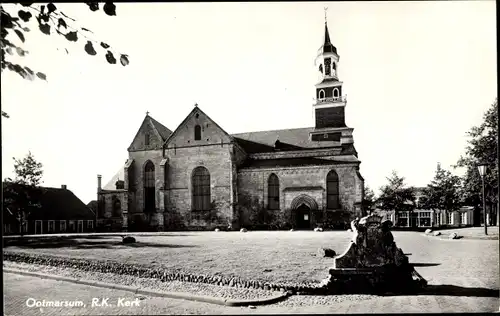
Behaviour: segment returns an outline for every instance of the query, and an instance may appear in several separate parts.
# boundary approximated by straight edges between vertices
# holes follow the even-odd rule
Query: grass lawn
[[[319,247],[333,248],[339,255],[345,251],[350,241],[351,234],[343,231],[329,232],[295,231],[272,231],[268,232],[174,232],[158,236],[136,236],[137,244],[123,245],[119,236],[106,236],[86,238],[67,238],[60,242],[38,242],[23,246],[6,246],[4,251],[17,251],[83,258],[105,259],[133,263],[137,263],[195,274],[238,276],[245,279],[278,282],[310,282],[319,281],[328,276],[328,268],[333,265],[333,259],[316,256]],[[417,232],[393,232],[397,245],[409,256],[410,262],[415,264],[417,271],[432,284],[451,284],[456,286],[499,289],[499,274],[498,261],[499,253],[498,240],[447,240],[426,236]]]

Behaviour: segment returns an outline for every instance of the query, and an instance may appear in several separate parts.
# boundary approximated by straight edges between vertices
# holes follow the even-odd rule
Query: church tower
[[[326,11],[325,13],[325,22],[324,41],[323,45],[319,48],[315,63],[318,71],[319,81],[315,86],[315,102],[313,106],[315,121],[315,130],[311,134],[311,140],[316,141],[339,141],[343,144],[352,143],[352,130],[346,126],[345,119],[345,107],[347,102],[342,90],[343,82],[339,80],[338,68],[339,64],[339,56],[336,48],[331,41],[326,19]]]

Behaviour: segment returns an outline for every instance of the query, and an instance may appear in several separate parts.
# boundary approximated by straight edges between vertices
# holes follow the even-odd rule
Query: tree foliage
[[[465,151],[465,155],[461,156],[455,167],[462,167],[466,169],[460,194],[464,203],[476,206],[481,205],[482,197],[481,198],[482,187],[481,178],[478,171],[478,163],[485,163],[487,166],[487,171],[485,177],[485,182],[486,204],[496,204],[498,200],[497,191],[498,193],[498,165],[497,148],[498,126],[498,99],[496,99],[485,113],[481,125],[473,127],[467,134],[469,138]]]
[[[116,64],[116,58],[119,58],[121,64],[125,66],[129,64],[128,55],[117,53],[108,44],[94,40],[90,38],[91,31],[84,27],[75,26],[76,20],[70,17],[56,7],[55,3],[41,4],[36,4],[29,2],[22,2],[12,7],[13,9],[8,11],[4,6],[0,6],[1,16],[1,72],[6,69],[17,73],[24,79],[32,80],[36,78],[46,80],[46,75],[42,72],[37,71],[10,61],[8,56],[16,53],[22,57],[28,53],[21,45],[27,41],[26,34],[32,31],[26,26],[31,19],[36,19],[38,30],[42,33],[49,36],[55,34],[63,37],[70,42],[77,42],[80,38],[85,38],[85,44],[83,48],[89,55],[94,56],[98,54],[95,48],[102,48],[104,51],[103,55],[109,64]],[[116,6],[111,2],[105,2],[101,9],[109,16],[116,16]],[[101,5],[97,2],[85,2],[91,11],[98,11]],[[19,39],[22,44],[16,45],[13,38]],[[67,48],[65,48],[66,53],[69,53]]]
[[[414,209],[415,205],[415,195],[414,188],[408,187],[405,183],[405,178],[399,176],[396,171],[393,171],[390,177],[387,178],[388,182],[385,186],[381,187],[381,194],[377,200],[377,204],[380,209],[385,210],[393,210],[397,212],[406,211],[410,211]]]
[[[35,160],[35,158],[30,151],[25,158],[19,159],[13,158],[14,162],[14,166],[16,177],[14,181],[16,183],[31,186],[37,186],[42,183],[43,169],[42,170],[43,164]]]
[[[20,227],[19,230],[22,235],[24,229],[20,228],[25,224],[25,221],[31,212],[41,207],[39,202],[42,191],[38,186],[42,181],[43,172],[42,168],[43,166],[39,161],[38,163],[30,151],[24,159],[18,159],[14,158],[14,166],[16,175],[14,180],[7,178],[3,184],[3,207],[9,209],[12,214],[18,219]]]
[[[439,163],[438,164],[434,178],[424,190],[423,194],[418,203],[418,207],[425,209],[433,209],[451,211],[457,210],[461,204],[460,194],[461,178],[458,176],[454,175],[448,170],[443,169]]]
[[[365,185],[364,190],[364,195],[363,204],[364,210],[368,213],[373,210],[376,200],[374,191],[369,187],[370,186]]]

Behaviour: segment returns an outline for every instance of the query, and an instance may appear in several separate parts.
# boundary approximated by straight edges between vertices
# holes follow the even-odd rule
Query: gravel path
[[[5,261],[3,266],[6,268],[17,269],[26,271],[43,273],[68,277],[77,278],[115,284],[138,287],[151,290],[169,292],[179,292],[219,298],[243,300],[258,299],[262,299],[275,297],[278,293],[269,291],[254,289],[210,285],[210,284],[173,281],[163,282],[159,280],[150,278],[139,278],[127,275],[119,275],[112,273],[88,272],[70,268],[64,268],[34,264],[20,263]]]

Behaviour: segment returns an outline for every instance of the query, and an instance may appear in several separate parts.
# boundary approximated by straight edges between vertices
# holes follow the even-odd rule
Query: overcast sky
[[[354,129],[354,140],[361,162],[361,172],[369,186],[377,190],[394,169],[404,176],[409,185],[424,186],[432,179],[438,161],[445,167],[455,164],[466,144],[465,134],[472,126],[480,124],[483,114],[497,95],[496,34],[495,1],[392,2],[197,3],[117,3],[117,16],[109,17],[101,11],[91,12],[85,4],[55,4],[65,13],[79,21],[72,26],[83,26],[94,32],[89,37],[111,44],[115,50],[129,55],[130,65],[126,67],[106,63],[103,49],[97,49],[98,56],[89,56],[82,50],[86,41],[80,36],[78,43],[70,43],[60,36],[48,36],[41,33],[33,20],[24,46],[29,52],[22,63],[47,74],[48,81],[28,81],[9,71],[2,73],[2,109],[10,114],[10,119],[2,118],[2,177],[13,176],[13,157],[22,157],[30,150],[44,166],[44,186],[60,187],[63,183],[86,203],[96,198],[97,174],[103,174],[103,185],[122,167],[128,156],[127,149],[147,112],[173,131],[196,104],[229,133],[314,126],[312,107],[317,71],[313,61],[324,37],[324,7],[328,6],[328,22],[331,38],[340,55],[339,72],[347,97],[346,124]]]

